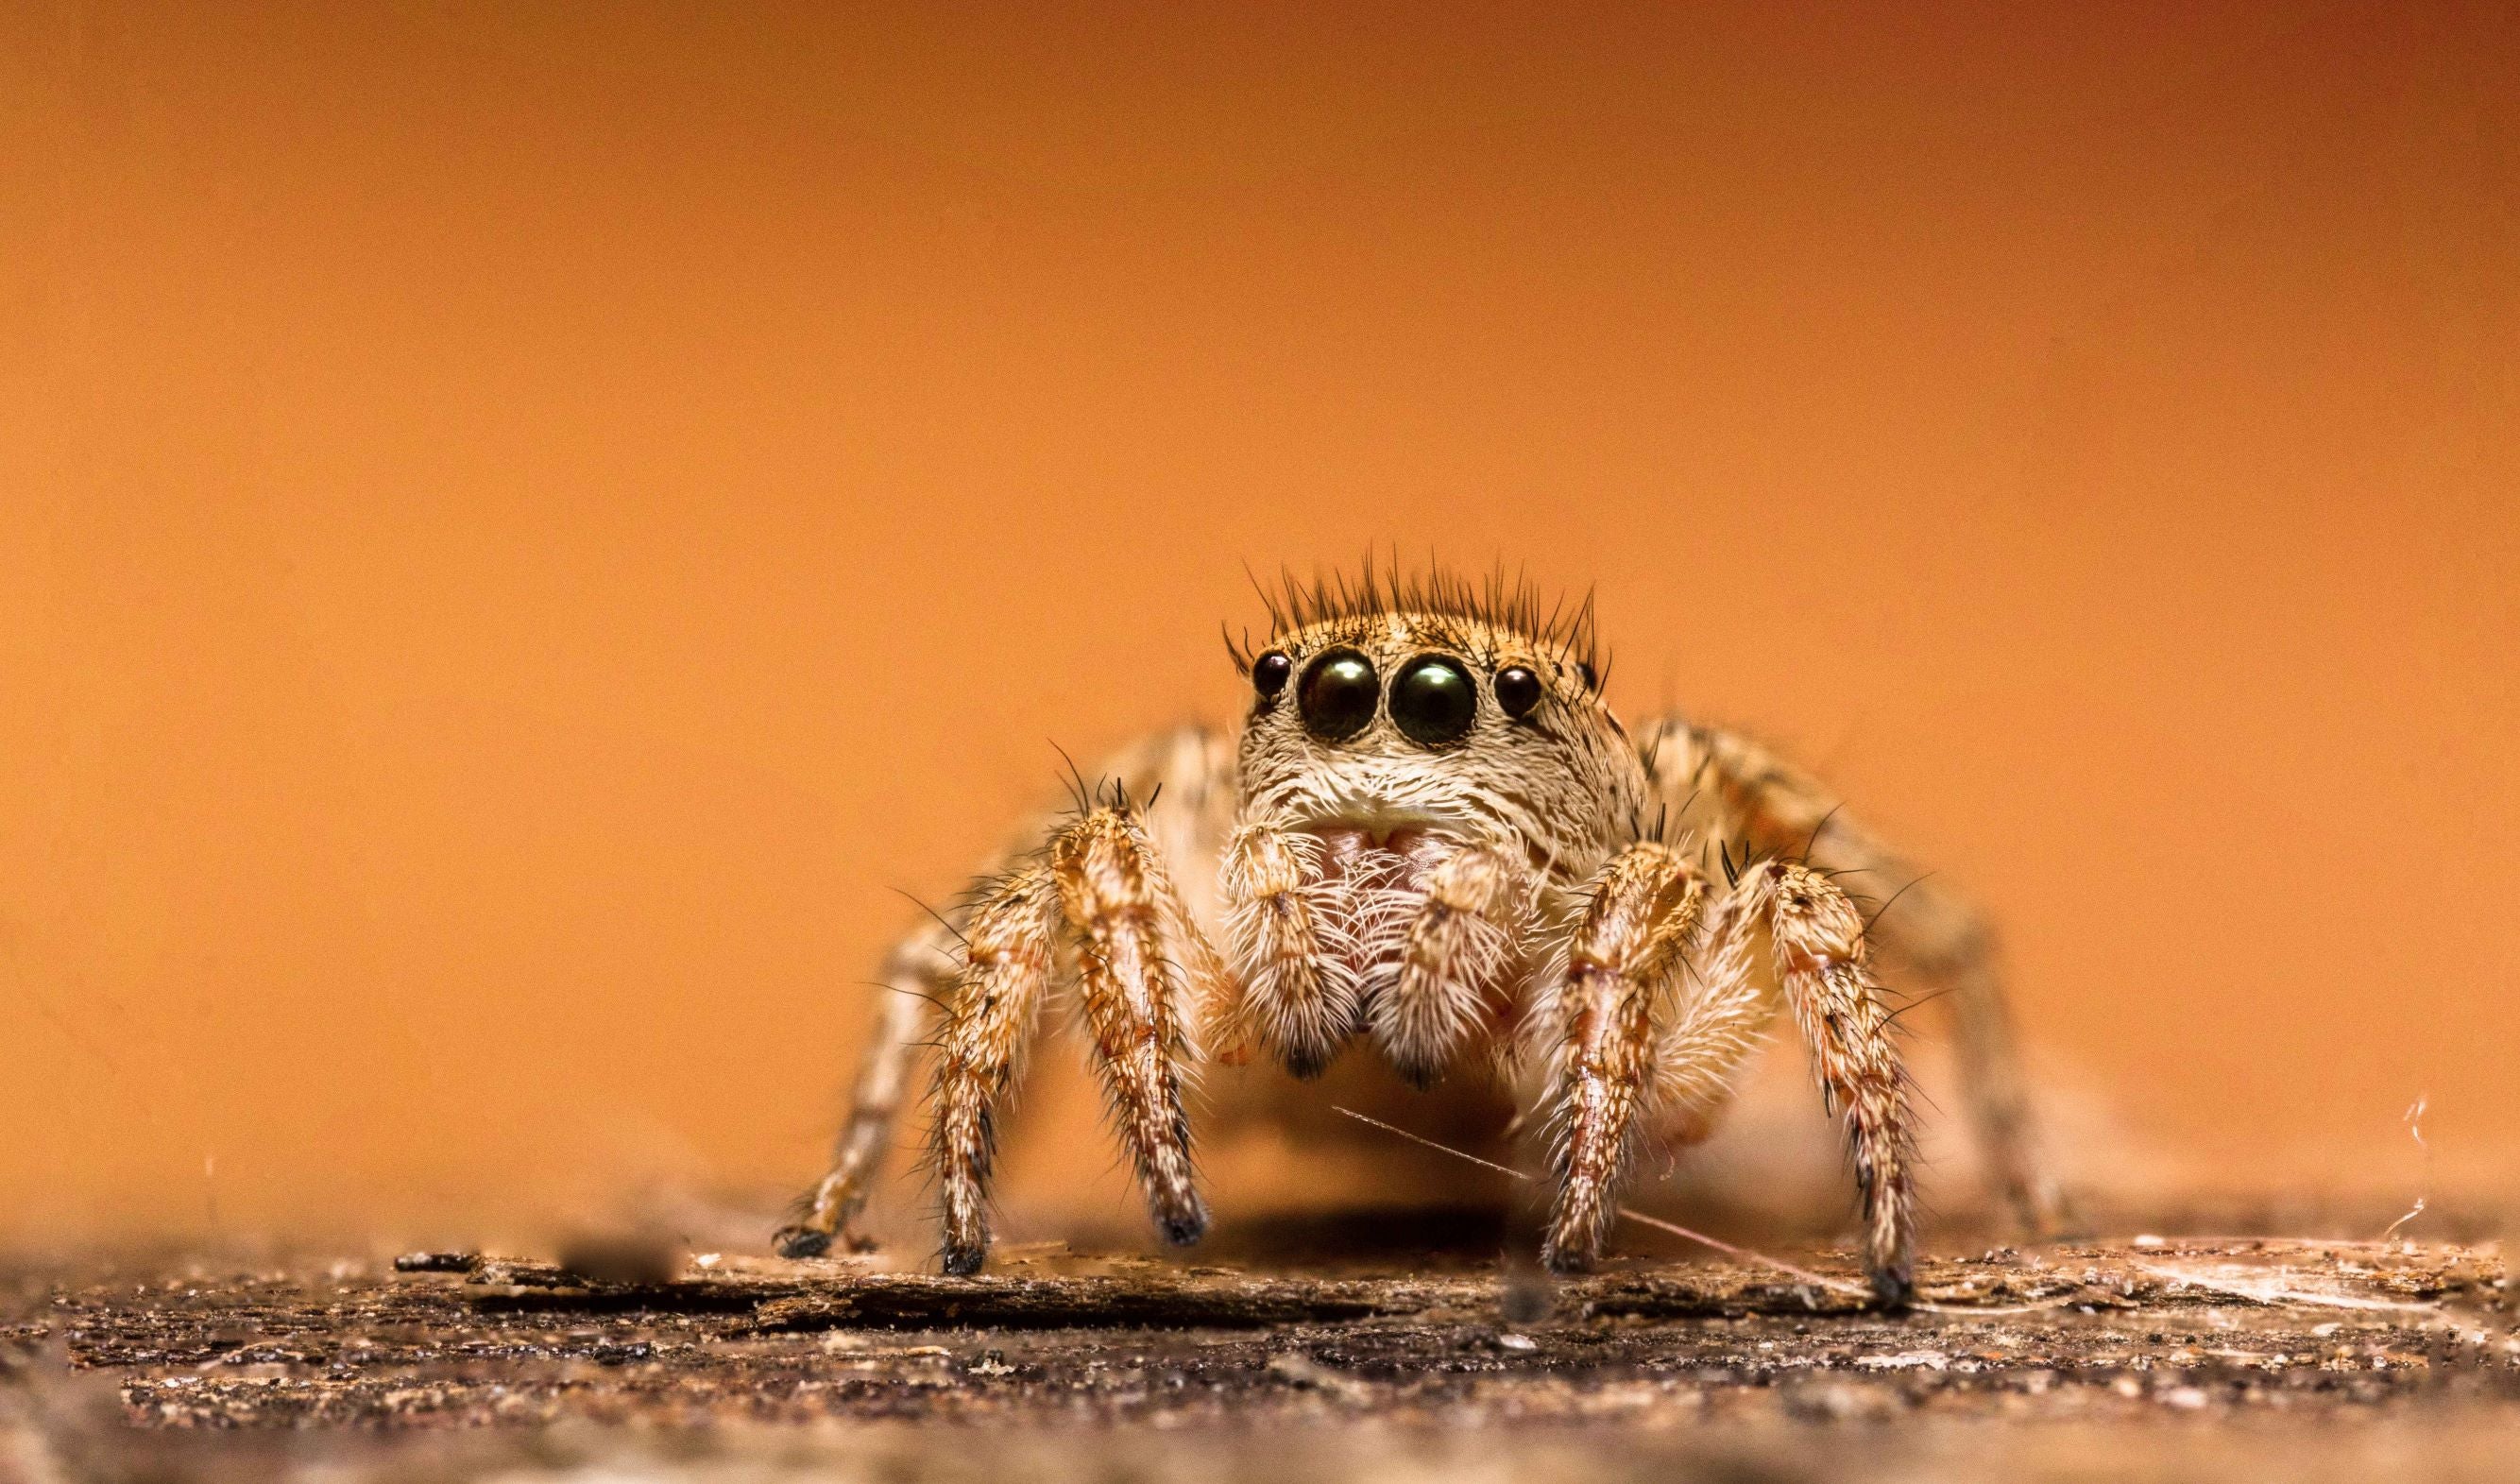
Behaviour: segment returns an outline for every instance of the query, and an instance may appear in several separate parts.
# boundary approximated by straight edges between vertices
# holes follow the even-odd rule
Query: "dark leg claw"
[[[779,1230],[773,1237],[773,1249],[780,1257],[791,1259],[813,1258],[828,1255],[832,1243],[832,1234],[799,1225],[791,1225]]]

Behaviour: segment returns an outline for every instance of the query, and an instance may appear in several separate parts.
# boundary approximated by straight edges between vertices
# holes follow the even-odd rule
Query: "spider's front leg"
[[[1683,951],[1705,903],[1706,885],[1695,871],[1659,844],[1645,842],[1629,847],[1596,877],[1568,946],[1565,975],[1538,1018],[1538,1030],[1548,1039],[1549,1105],[1558,1134],[1552,1155],[1559,1185],[1543,1250],[1544,1261],[1558,1272],[1579,1271],[1596,1260],[1616,1212],[1616,1191],[1631,1160],[1638,1113],[1649,1091],[1656,1012],[1683,967]]]
[[[2070,1201],[2039,1151],[2025,1078],[1991,932],[1977,911],[1944,884],[1903,861],[1859,822],[1845,814],[1829,790],[1766,748],[1743,737],[1668,718],[1643,728],[1645,757],[1677,819],[1692,819],[1717,839],[1742,836],[1761,853],[1795,856],[1838,875],[1868,874],[1867,888],[1883,896],[1868,936],[1900,967],[1946,991],[1961,1071],[1961,1090],[1973,1117],[1993,1185],[2030,1231],[2045,1235],[2072,1225]]]
[[[942,1192],[943,1263],[949,1275],[976,1273],[989,1243],[987,1193],[995,1150],[995,1111],[1011,1085],[1056,958],[1056,938],[1063,925],[1075,947],[1082,1012],[1094,1039],[1096,1066],[1155,1224],[1170,1241],[1186,1245],[1202,1236],[1208,1216],[1195,1189],[1182,1087],[1184,1066],[1195,1051],[1186,1023],[1193,977],[1212,998],[1231,992],[1221,962],[1191,921],[1143,824],[1125,802],[1096,809],[1054,834],[1044,862],[1004,879],[971,916],[967,960],[940,1042],[931,1150]]]
[[[938,1045],[940,1059],[932,1091],[934,1112],[930,1135],[941,1190],[944,1263],[947,1273],[976,1273],[989,1242],[987,1193],[997,1144],[996,1108],[1009,1089],[1033,1028],[1055,956],[1055,934],[1061,907],[1049,868],[1035,867],[1003,880],[969,918],[965,963]]]
[[[1844,1111],[1851,1156],[1864,1204],[1867,1270],[1883,1304],[1901,1308],[1912,1298],[1912,1127],[1906,1077],[1870,969],[1861,915],[1833,882],[1803,866],[1774,861],[1755,866],[1705,918],[1705,933],[1695,935],[1708,888],[1691,869],[1651,843],[1631,847],[1598,878],[1570,945],[1568,970],[1544,1028],[1554,1040],[1550,1102],[1560,1131],[1554,1161],[1561,1185],[1543,1255],[1561,1272],[1589,1265],[1607,1235],[1641,1106],[1658,1082],[1668,1122],[1703,1123],[1729,1095],[1732,1077],[1763,1032],[1780,993],[1810,1049],[1824,1099]],[[1696,974],[1688,1001],[1658,1034],[1654,1023],[1680,976],[1693,936]],[[1762,927],[1770,943],[1774,990],[1759,981],[1752,963],[1753,934]]]
[[[1748,870],[1728,899],[1705,957],[1712,966],[1747,960],[1741,936],[1764,924],[1776,982],[1808,1049],[1824,1101],[1843,1115],[1849,1153],[1863,1204],[1867,1271],[1876,1294],[1887,1308],[1903,1308],[1913,1299],[1914,1139],[1908,1079],[1869,962],[1864,918],[1830,878],[1804,865],[1771,859]]]
[[[991,1109],[1011,1077],[1069,921],[1052,866],[1056,848],[1034,848],[983,882],[971,900],[913,933],[890,957],[832,1166],[799,1207],[799,1219],[773,1238],[781,1256],[811,1258],[845,1239],[878,1174],[923,1050],[954,1048],[960,1057],[953,1108],[960,1123],[949,1141],[962,1154],[938,1164],[976,1172],[975,1185],[984,1186],[992,1144]],[[1193,727],[1147,739],[1111,759],[1105,772],[1114,780],[1108,807],[1039,827],[1031,841],[1082,841],[1099,830],[1097,814],[1118,823],[1119,850],[1146,863],[1120,894],[1152,906],[1168,962],[1202,994],[1209,1022],[1233,1019],[1235,984],[1211,944],[1191,925],[1191,916],[1160,861],[1157,840],[1192,859],[1215,847],[1232,795],[1232,754],[1212,733]],[[933,1132],[945,1134],[942,1083],[930,1082]],[[967,1199],[964,1229],[978,1232],[982,1200]]]
[[[1050,865],[1068,922],[1079,934],[1079,979],[1084,1012],[1095,1039],[1097,1067],[1156,1224],[1169,1241],[1181,1246],[1195,1242],[1204,1233],[1208,1215],[1195,1190],[1188,1122],[1182,1100],[1182,1066],[1196,1051],[1186,1026],[1183,987],[1165,939],[1205,950],[1205,941],[1182,911],[1150,840],[1122,813],[1099,811],[1054,840]]]

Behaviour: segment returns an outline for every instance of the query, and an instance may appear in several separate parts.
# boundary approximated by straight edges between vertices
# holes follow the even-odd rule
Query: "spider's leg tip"
[[[1562,1243],[1552,1239],[1544,1244],[1541,1256],[1542,1264],[1547,1271],[1559,1276],[1575,1276],[1591,1272],[1595,1265],[1595,1254],[1571,1242]]]
[[[772,1247],[777,1256],[788,1259],[804,1259],[826,1256],[832,1244],[832,1234],[798,1224],[783,1228],[773,1235]]]
[[[977,1247],[949,1247],[942,1256],[942,1271],[948,1277],[968,1277],[976,1275],[981,1269],[985,1250]]]

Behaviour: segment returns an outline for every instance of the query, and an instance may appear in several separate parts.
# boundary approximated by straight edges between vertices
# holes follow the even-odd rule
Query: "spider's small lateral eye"
[[[1499,704],[1510,718],[1520,719],[1530,714],[1542,698],[1543,689],[1540,679],[1532,669],[1516,665],[1502,669],[1495,675],[1493,685]]]
[[[1274,698],[1283,690],[1292,672],[1292,661],[1285,652],[1273,651],[1261,655],[1252,663],[1251,678],[1256,691],[1263,698]]]
[[[1389,704],[1393,719],[1405,735],[1422,745],[1437,746],[1457,742],[1470,731],[1476,719],[1476,687],[1466,668],[1448,656],[1428,654],[1414,659],[1401,670],[1392,685]]]
[[[1306,730],[1324,742],[1340,742],[1355,736],[1372,722],[1379,697],[1379,680],[1369,658],[1355,650],[1344,649],[1328,651],[1309,663],[1298,687],[1297,699]]]

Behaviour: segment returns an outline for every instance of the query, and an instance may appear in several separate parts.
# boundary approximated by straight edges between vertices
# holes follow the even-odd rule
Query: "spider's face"
[[[1611,850],[1616,829],[1631,817],[1644,784],[1623,731],[1601,698],[1598,676],[1578,652],[1483,618],[1393,610],[1334,617],[1282,632],[1249,662],[1250,708],[1240,746],[1239,771],[1245,818],[1317,833],[1330,841],[1414,855],[1470,843],[1522,844],[1534,865],[1560,875],[1587,873]]]

